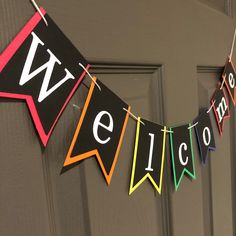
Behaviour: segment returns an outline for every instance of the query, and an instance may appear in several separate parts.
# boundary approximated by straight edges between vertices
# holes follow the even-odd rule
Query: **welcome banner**
[[[136,137],[134,143],[134,150],[129,193],[133,193],[145,180],[149,180],[157,192],[161,194],[163,174],[164,170],[167,138],[169,134],[171,159],[174,185],[177,191],[184,175],[192,179],[196,179],[194,153],[192,141],[194,130],[196,135],[202,163],[206,163],[208,152],[216,149],[214,134],[212,127],[212,123],[209,113],[211,109],[203,108],[198,117],[189,123],[176,127],[168,127],[163,124],[157,124],[142,118],[136,118],[131,112],[131,108],[99,80],[93,77],[81,116],[79,120],[62,169],[62,173],[78,165],[81,161],[95,156],[107,183],[111,183],[128,120],[129,114],[137,119]],[[25,100],[42,143],[46,146],[49,138],[60,116],[74,93],[88,71],[90,65],[56,25],[42,7],[40,13],[36,13],[29,21],[16,37],[3,52],[0,57],[0,97]],[[218,126],[220,135],[222,135],[224,123],[230,116],[230,101],[235,106],[236,75],[233,63],[230,55],[221,78],[222,84],[217,86],[211,100],[216,122]],[[42,16],[47,20],[48,26],[46,30]],[[80,67],[78,63],[85,65],[84,69]]]

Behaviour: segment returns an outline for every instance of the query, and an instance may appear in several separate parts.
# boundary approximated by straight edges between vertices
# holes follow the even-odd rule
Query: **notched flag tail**
[[[200,153],[201,161],[201,162],[205,164],[209,150],[214,151],[216,148],[214,134],[213,130],[209,113],[207,112],[208,110],[207,108],[203,108],[200,115],[194,121],[194,123],[199,122],[197,123],[199,124],[194,127],[195,129],[198,145]]]
[[[139,117],[137,123],[135,144],[133,161],[130,186],[129,194],[131,194],[148,178],[152,184],[158,192],[160,194],[161,194],[163,174],[165,153],[166,135],[166,127],[151,122],[143,119]],[[145,125],[141,124],[141,120]]]
[[[214,110],[215,117],[218,127],[220,135],[221,136],[222,136],[224,123],[224,120],[231,117],[230,116],[229,105],[226,93],[224,88],[221,89],[219,85],[218,87],[215,91],[211,100],[212,105]]]
[[[85,104],[80,118],[71,144],[65,160],[63,169],[68,169],[83,160],[96,155],[97,159],[105,178],[108,184],[110,184],[117,160],[121,145],[125,130],[127,125],[129,114],[122,109],[126,108],[129,112],[131,108],[103,84],[95,78],[101,89],[101,92],[92,81]]]
[[[232,60],[229,58],[225,66],[224,71],[222,76],[225,81],[226,87],[229,94],[234,105],[235,107],[236,103],[236,71],[234,66]]]
[[[88,69],[89,65],[80,53],[46,13],[42,7],[40,10],[47,20],[48,28],[37,11],[4,51],[0,56],[0,72],[2,76],[0,80],[0,97],[25,100],[29,109],[30,113],[43,145],[46,146],[49,138],[60,116],[85,75],[84,70],[77,64],[82,63]]]
[[[171,130],[170,137],[171,151],[172,163],[173,173],[175,189],[177,191],[184,175],[184,174],[188,176],[193,179],[196,179],[195,170],[194,157],[192,141],[192,131],[191,124],[187,125],[185,125],[169,129]]]

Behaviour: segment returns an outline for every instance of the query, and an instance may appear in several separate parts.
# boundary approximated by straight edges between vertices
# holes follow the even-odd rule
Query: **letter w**
[[[75,79],[75,78],[65,67],[66,76],[56,84],[48,90],[49,83],[56,62],[57,63],[61,66],[61,63],[52,52],[48,49],[47,50],[50,56],[49,61],[44,64],[37,69],[30,73],[31,67],[39,44],[44,45],[44,44],[38,37],[34,32],[30,33],[32,34],[33,38],[31,46],[23,69],[19,83],[19,85],[23,85],[29,81],[34,77],[41,72],[46,69],[46,71],[42,85],[39,95],[38,100],[38,102],[41,102],[58,88],[69,79]]]

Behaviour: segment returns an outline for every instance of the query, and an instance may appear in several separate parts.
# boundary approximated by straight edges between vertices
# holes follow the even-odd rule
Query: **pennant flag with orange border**
[[[92,82],[82,113],[80,118],[71,144],[64,163],[64,169],[68,169],[83,160],[92,156],[96,157],[103,173],[108,184],[110,184],[117,160],[122,141],[126,127],[129,115],[123,108],[124,108],[130,111],[130,107],[101,82],[95,78],[101,89],[101,91],[96,87],[95,83]]]

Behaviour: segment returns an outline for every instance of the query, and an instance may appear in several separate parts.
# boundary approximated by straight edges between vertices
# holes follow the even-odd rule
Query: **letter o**
[[[205,127],[203,131],[203,139],[205,146],[208,146],[209,145],[211,140],[211,136],[210,129],[207,127]],[[207,133],[207,138],[206,136]]]

